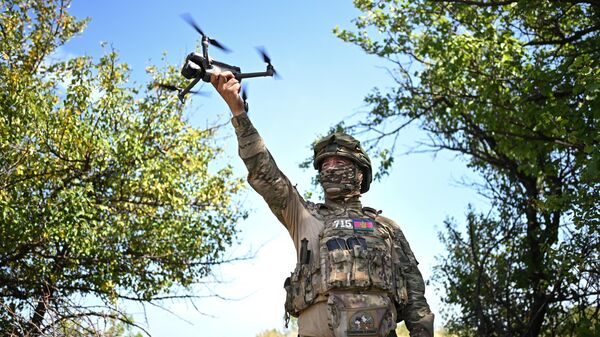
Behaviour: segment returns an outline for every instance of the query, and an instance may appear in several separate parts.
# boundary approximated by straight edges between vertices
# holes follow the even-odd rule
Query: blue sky
[[[78,1],[71,4],[70,13],[80,18],[90,17],[91,21],[83,34],[68,42],[60,51],[66,55],[102,55],[101,42],[108,42],[132,68],[132,79],[140,85],[149,80],[143,72],[147,65],[160,62],[161,54],[167,52],[167,62],[178,65],[197,46],[198,36],[179,16],[188,11],[209,36],[218,40],[235,52],[226,55],[214,48],[209,51],[215,59],[239,66],[245,71],[263,71],[265,66],[253,47],[265,46],[283,80],[264,78],[249,80],[250,115],[282,171],[303,191],[309,189],[312,172],[299,169],[298,164],[311,154],[310,143],[331,125],[365,108],[362,99],[375,86],[386,88],[393,84],[384,68],[388,63],[336,38],[332,33],[333,27],[352,28],[351,19],[360,14],[349,1],[156,1]],[[249,189],[239,199],[251,211],[249,219],[239,224],[239,243],[230,249],[228,256],[240,256],[249,251],[257,251],[254,259],[224,266],[214,271],[221,283],[195,289],[198,295],[217,294],[234,300],[210,298],[195,301],[199,312],[186,302],[163,303],[170,312],[153,307],[130,307],[137,320],[155,336],[254,336],[262,330],[282,327],[284,291],[281,285],[295,265],[292,241],[259,196]],[[431,154],[414,154],[398,157],[392,174],[381,182],[374,182],[371,189],[363,198],[363,204],[383,210],[383,214],[400,224],[411,245],[426,279],[430,278],[436,255],[443,253],[437,235],[447,217],[463,220],[468,203],[483,205],[484,201],[473,191],[458,184],[458,180],[473,177],[461,160],[448,153],[440,153],[435,157]],[[230,112],[214,91],[211,97],[194,97],[187,109],[192,125],[202,126],[218,119],[225,122]],[[246,170],[237,154],[236,145],[232,126],[226,126],[222,133],[226,155],[223,161],[232,163],[238,175],[245,176]],[[426,136],[413,128],[400,137],[400,151],[406,151]],[[437,317],[437,323],[441,322],[439,293],[430,285],[426,295]],[[203,91],[212,91],[212,87],[204,86]]]

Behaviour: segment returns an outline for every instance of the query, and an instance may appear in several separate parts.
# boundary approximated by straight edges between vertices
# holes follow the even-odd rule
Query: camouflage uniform
[[[265,200],[276,217],[286,227],[295,245],[298,263],[295,270],[285,284],[288,295],[285,312],[298,317],[299,336],[331,337],[360,336],[384,336],[396,327],[396,323],[404,319],[412,336],[433,336],[433,316],[424,296],[425,286],[414,256],[400,228],[391,220],[383,217],[375,210],[361,205],[358,196],[341,203],[328,200],[323,204],[315,204],[304,200],[277,166],[259,134],[253,126],[245,113],[232,118],[239,144],[239,154],[248,169],[248,182]],[[361,251],[361,244],[355,239],[329,239],[341,233],[352,233],[362,229],[360,239],[364,247],[369,247],[369,252]],[[348,250],[328,249],[336,240],[343,244],[357,242],[352,251]],[[352,254],[353,264],[334,264],[338,260],[342,261],[347,254]],[[387,255],[372,255],[372,250],[381,251],[387,250]],[[355,230],[343,232],[346,225]],[[323,261],[332,261],[330,266],[325,266]],[[348,274],[353,274],[350,282]]]

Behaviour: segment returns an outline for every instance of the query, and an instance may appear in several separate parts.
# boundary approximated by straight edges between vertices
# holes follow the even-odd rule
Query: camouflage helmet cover
[[[339,156],[347,158],[353,161],[360,168],[363,173],[363,180],[361,186],[361,193],[364,193],[368,191],[372,180],[372,168],[370,159],[360,144],[360,142],[353,137],[345,133],[339,132],[335,132],[319,140],[314,146],[314,156],[313,165],[315,169],[319,170],[324,159],[331,156]]]

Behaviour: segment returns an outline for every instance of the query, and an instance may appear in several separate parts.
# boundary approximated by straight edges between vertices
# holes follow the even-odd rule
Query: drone
[[[215,60],[210,57],[208,53],[209,44],[227,53],[232,51],[214,39],[207,36],[193,19],[189,13],[185,13],[180,16],[202,36],[202,53],[192,52],[186,58],[181,70],[181,74],[187,79],[192,81],[183,89],[167,84],[159,84],[160,87],[170,90],[174,90],[178,91],[178,98],[183,103],[186,95],[189,93],[202,93],[191,90],[199,81],[210,82],[211,74],[230,71],[238,81],[248,78],[261,77],[279,77],[272,64],[271,61],[264,48],[256,47],[266,65],[266,70],[262,72],[253,72],[243,73],[239,67]],[[242,97],[247,112],[248,108],[246,101],[247,97],[245,87],[242,92]]]

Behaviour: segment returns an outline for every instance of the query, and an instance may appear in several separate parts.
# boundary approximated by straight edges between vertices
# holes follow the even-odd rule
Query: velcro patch
[[[349,230],[353,229],[353,220],[351,219],[335,219],[334,221],[333,219],[332,227],[336,229],[345,229]]]
[[[360,311],[352,315],[348,323],[347,336],[357,336],[372,335],[377,333],[376,323],[374,317],[375,312],[364,311]]]
[[[354,231],[367,231],[371,232],[374,231],[374,225],[372,220],[368,219],[352,219],[353,227]]]

